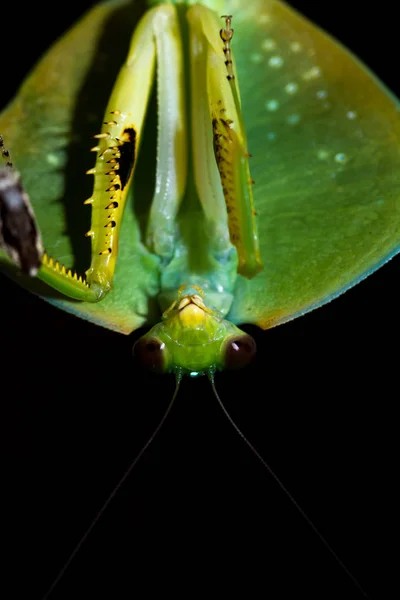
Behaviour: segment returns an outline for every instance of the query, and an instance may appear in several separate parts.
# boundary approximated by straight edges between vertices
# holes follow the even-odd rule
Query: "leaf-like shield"
[[[238,275],[232,307],[227,317],[236,323],[253,323],[266,328],[282,323],[331,300],[379,267],[399,250],[400,182],[399,174],[400,159],[398,103],[372,74],[348,51],[286,5],[275,0],[247,2],[207,2],[218,11],[223,7],[234,15],[235,36],[233,44],[251,160],[255,202],[264,270],[250,281]],[[14,101],[0,115],[0,129],[35,209],[46,250],[67,265],[82,271],[89,265],[89,244],[82,234],[89,228],[89,210],[81,204],[91,193],[91,183],[83,173],[92,166],[89,138],[98,130],[113,83],[126,54],[130,37],[143,11],[141,5],[121,0],[97,5],[47,53],[21,87]],[[17,277],[22,284],[59,306],[93,322],[126,333],[156,319],[161,263],[143,246],[142,215],[153,195],[156,150],[151,138],[156,131],[156,106],[151,104],[147,120],[148,140],[143,145],[133,187],[132,201],[124,215],[114,288],[103,301],[95,305],[67,300],[39,282]],[[18,275],[2,257],[2,266],[12,277]]]

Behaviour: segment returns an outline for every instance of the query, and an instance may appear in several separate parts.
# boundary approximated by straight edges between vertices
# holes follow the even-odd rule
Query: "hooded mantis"
[[[108,390],[111,395],[114,388],[115,384],[116,383],[109,380],[106,382],[102,381],[102,386],[103,392],[104,394],[104,389]],[[255,372],[253,368],[251,369],[253,370],[248,371],[248,376],[247,374],[246,378],[247,386],[249,381],[256,381],[252,378],[254,378]],[[230,377],[233,377],[236,383],[236,385],[238,385],[237,381],[238,383],[237,375],[231,374]],[[281,361],[285,360],[286,352],[283,352],[281,356]],[[205,394],[204,388],[202,387],[199,389],[201,390],[200,394],[203,395]],[[195,394],[193,386],[190,386],[191,391],[192,389],[191,394]],[[243,396],[245,393],[247,398],[247,394],[243,387],[243,390],[241,390]],[[106,351],[103,355],[107,360],[108,357]],[[147,381],[147,382],[146,386],[151,385],[150,381]],[[89,336],[93,336],[98,334],[90,333]],[[258,384],[257,389],[263,389],[259,387],[262,384]],[[124,388],[126,387],[121,384],[121,389],[126,389]],[[262,363],[257,363],[258,369]],[[122,377],[121,372],[120,374],[119,372],[118,377]],[[258,344],[260,345],[260,341],[257,337]],[[301,352],[300,348],[299,348],[297,353]],[[49,379],[51,382],[51,377],[49,374]],[[154,393],[154,392],[150,393],[153,397]],[[202,382],[198,385],[202,386]],[[89,400],[85,399],[85,403]],[[274,389],[277,390],[276,386]],[[88,331],[87,329],[84,331]],[[275,365],[278,363],[274,363]],[[161,387],[164,387],[164,383],[163,386]],[[264,356],[264,354],[261,355]],[[271,358],[268,359],[271,360]],[[106,393],[105,396],[107,396]],[[118,380],[121,381],[123,380]],[[270,434],[271,436],[271,431]]]

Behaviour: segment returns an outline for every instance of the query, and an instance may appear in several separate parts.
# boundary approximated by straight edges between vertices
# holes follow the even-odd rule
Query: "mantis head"
[[[205,305],[202,296],[196,293],[186,293],[180,295],[164,313],[162,320],[136,342],[133,348],[133,355],[144,366],[155,372],[163,373],[172,372],[179,378],[185,374],[195,377],[205,374],[212,378],[216,370],[241,368],[247,365],[253,357],[256,351],[256,344],[252,337]]]

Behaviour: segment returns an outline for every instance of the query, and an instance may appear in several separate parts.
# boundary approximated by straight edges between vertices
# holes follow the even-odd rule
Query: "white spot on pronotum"
[[[347,163],[348,159],[347,155],[343,153],[337,153],[334,158],[335,158],[335,161],[339,164],[343,164]]]
[[[263,55],[259,53],[254,53],[250,55],[250,59],[252,63],[258,64],[262,62],[263,60]]]
[[[357,113],[354,111],[348,111],[346,116],[349,120],[353,120],[357,118]]]
[[[283,58],[281,56],[277,55],[276,56],[272,56],[268,61],[268,65],[273,68],[280,68],[283,66],[284,62]]]
[[[323,99],[327,98],[327,94],[328,95],[326,90],[318,90],[316,93],[317,100],[318,99]]]
[[[267,38],[262,42],[261,46],[264,51],[271,51],[275,49],[276,47],[276,43],[273,39],[269,38]]]
[[[290,44],[290,48],[293,53],[297,53],[301,51],[302,49],[302,45],[298,42],[293,42]]]
[[[284,88],[287,94],[291,95],[295,94],[298,90],[298,84],[294,82],[290,82]]]
[[[267,140],[272,141],[276,140],[277,136],[278,135],[274,132],[268,132],[267,135]]]
[[[271,112],[275,112],[279,107],[279,103],[277,100],[273,99],[268,101],[267,101],[265,105],[266,109]]]
[[[59,166],[61,162],[60,158],[57,154],[53,153],[48,153],[46,156],[47,163],[53,166]]]
[[[307,81],[311,80],[316,79],[321,76],[321,70],[318,66],[314,66],[302,74],[303,79]]]
[[[328,151],[323,149],[319,149],[321,150],[318,150],[317,155],[318,159],[322,160],[326,160],[330,155]]]
[[[286,120],[289,125],[293,125],[298,124],[301,118],[299,114],[295,113],[294,113],[290,115],[289,115]]]

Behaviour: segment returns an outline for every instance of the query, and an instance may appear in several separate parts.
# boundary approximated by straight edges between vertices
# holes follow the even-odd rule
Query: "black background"
[[[243,372],[219,374],[216,381],[221,398],[244,432],[372,598],[390,597],[396,567],[389,541],[394,540],[394,432],[399,324],[397,285],[399,266],[398,257],[336,301],[295,321],[266,332],[244,328],[255,336],[259,350],[255,363]],[[175,406],[164,427],[79,554],[51,598],[144,598],[160,593],[191,597],[205,588],[207,596],[236,594],[248,598],[362,598],[360,594],[271,478],[230,427],[216,403],[207,379],[184,381]],[[1,276],[1,438],[3,525],[6,558],[2,597],[40,599],[92,519],[160,419],[174,390],[174,378],[149,376],[132,366],[130,350],[140,331],[129,337],[106,331],[67,315],[25,292]],[[367,63],[393,91],[399,93],[395,15],[383,4],[370,11],[360,2],[321,3],[293,1],[293,5],[342,41]],[[91,2],[46,6],[38,3],[22,7],[16,20],[14,10],[2,8],[2,70],[1,103],[5,104],[38,57]]]

